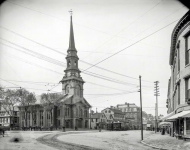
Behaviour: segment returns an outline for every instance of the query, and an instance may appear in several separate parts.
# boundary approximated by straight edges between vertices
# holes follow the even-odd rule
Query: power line
[[[154,6],[143,14],[134,21],[128,25],[126,25],[128,26],[124,28],[117,33],[105,42],[102,44],[97,48],[96,47],[96,51],[98,49],[107,43],[116,36],[118,35],[127,28],[137,21],[142,17],[145,15],[159,4],[160,4],[162,0]],[[85,57],[85,58],[91,55],[90,53],[89,55]],[[83,59],[84,59],[84,58],[83,57]]]
[[[1,78],[0,79],[1,80],[2,80],[9,83],[17,86],[21,88],[19,85],[13,83],[8,81]]]
[[[112,57],[115,55],[116,55],[121,52],[129,48],[138,43],[147,38],[161,30],[167,27],[175,22],[179,20],[180,19],[178,19],[174,21],[169,24],[168,24],[165,26],[159,29],[152,33],[147,36],[146,36],[143,38],[130,45],[123,49],[119,51],[104,59],[95,64],[84,70],[85,71],[99,64]]]
[[[28,40],[33,42],[37,44],[53,51],[63,55],[66,56],[68,56],[66,54],[52,48],[42,44],[26,37],[15,32],[9,29],[2,26],[0,26],[2,28],[8,31],[21,37]],[[121,76],[133,79],[138,80],[138,78],[131,77],[120,73],[109,70],[108,69],[97,66],[93,66],[98,68],[99,68],[99,69],[113,73]],[[93,65],[93,64],[86,62],[82,60],[78,60],[81,61],[83,63],[87,64],[91,66]],[[151,81],[142,80],[142,81],[149,82]]]
[[[141,33],[138,34],[131,38],[133,39],[138,36],[145,32],[145,31],[149,30],[163,20],[164,20],[173,14],[180,10],[184,7],[186,6],[183,6],[178,9],[172,12],[172,13],[160,20],[155,23],[150,27],[149,27],[141,32]]]
[[[18,59],[14,56],[15,57],[11,57],[13,58],[26,63],[32,65],[33,65],[40,68],[50,71],[51,71],[58,74],[62,75],[62,73],[57,72],[53,70],[40,66],[27,61],[26,61],[22,59]],[[119,89],[111,87],[110,87],[103,85],[91,82],[87,81],[85,82],[87,83],[95,85],[98,85],[99,86],[108,88],[122,91],[126,92],[130,92],[131,91],[126,91]],[[23,82],[32,82],[34,81],[20,81],[12,80],[8,80],[8,81]],[[49,83],[47,82],[34,82],[36,83]],[[50,83],[53,84],[57,84],[55,83]]]
[[[0,37],[0,39],[1,39],[16,46],[20,47],[26,50],[27,51],[29,52],[26,52],[22,50],[14,48],[5,44],[1,43],[2,44],[11,48],[22,52],[32,56],[36,57],[40,59],[42,59],[48,62],[50,62],[54,64],[58,65],[62,67],[65,65],[63,62],[59,61],[43,55],[32,51],[26,48],[14,43],[9,41],[5,39]],[[82,71],[82,73],[98,78],[112,82],[121,84],[131,86],[136,86],[137,84],[130,83],[121,81],[111,78],[101,75],[98,75],[98,74],[87,71],[85,72]]]

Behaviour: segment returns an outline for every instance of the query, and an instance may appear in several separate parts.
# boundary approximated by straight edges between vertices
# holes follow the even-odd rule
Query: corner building
[[[168,93],[167,97],[166,106],[168,109],[167,114],[168,112],[168,116],[164,117],[164,119],[171,122],[171,135],[174,136],[183,136],[190,135],[190,11],[188,11],[179,21],[176,25],[172,32],[171,41],[170,58],[169,63],[171,67],[171,76],[168,83]]]

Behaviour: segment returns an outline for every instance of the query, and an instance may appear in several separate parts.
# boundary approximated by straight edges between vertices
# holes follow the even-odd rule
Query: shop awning
[[[159,126],[170,125],[171,125],[171,122],[161,122],[160,121]]]
[[[183,118],[190,117],[190,111],[183,111],[181,112],[176,114],[172,116],[167,119],[169,121],[170,120],[174,120],[181,117]]]
[[[168,119],[168,118],[174,115],[175,115],[174,110],[173,112],[162,118],[159,120],[164,121]]]

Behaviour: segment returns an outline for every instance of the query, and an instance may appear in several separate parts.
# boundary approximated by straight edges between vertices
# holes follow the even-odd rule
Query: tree
[[[26,127],[27,125],[27,113],[30,107],[31,109],[31,106],[29,105],[34,104],[35,104],[36,100],[35,93],[30,92],[23,88],[21,89],[19,89],[16,91],[18,99],[19,105],[20,107],[21,105],[20,110],[20,114],[24,117],[25,125]]]
[[[42,105],[45,109],[50,115],[51,119],[52,118],[52,111],[54,107],[55,106],[59,106],[59,100],[61,96],[61,94],[55,93],[43,93],[41,96],[41,97],[40,101]],[[50,122],[50,124],[52,124],[52,120]]]

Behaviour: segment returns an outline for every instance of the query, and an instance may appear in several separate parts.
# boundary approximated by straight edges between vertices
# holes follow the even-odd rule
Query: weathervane
[[[72,17],[73,12],[72,10],[72,8],[69,12]]]

